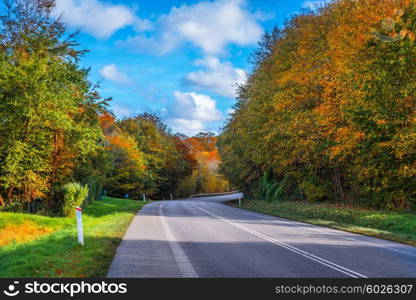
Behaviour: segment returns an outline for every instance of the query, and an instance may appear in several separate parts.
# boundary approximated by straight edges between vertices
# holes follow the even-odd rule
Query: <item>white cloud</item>
[[[134,24],[133,24],[137,32],[138,31],[148,31],[153,29],[153,25],[149,20],[145,19],[137,18],[137,16]]]
[[[175,91],[174,94],[175,99],[175,103],[169,109],[170,113],[174,115],[177,118],[192,119],[206,122],[207,121],[216,121],[221,120],[222,114],[216,107],[216,101],[206,95],[194,93],[195,92],[185,93]]]
[[[237,85],[245,82],[247,77],[247,76],[244,70],[238,68],[234,68],[230,62],[221,63],[219,59],[215,57],[207,57],[194,63],[198,66],[205,67],[205,71],[201,70],[189,73],[186,77],[186,81],[197,87],[207,89],[219,95],[232,98],[235,97]]]
[[[133,83],[133,80],[131,79],[126,75],[119,71],[116,65],[114,64],[110,64],[105,66],[100,70],[100,74],[106,79],[114,82],[120,84],[129,85]]]
[[[330,2],[332,1],[330,0],[315,0],[313,1],[306,1],[302,4],[302,8],[307,9],[314,11],[322,7],[323,7]]]
[[[169,32],[163,32],[157,37],[148,37],[141,35],[130,37],[126,40],[117,42],[118,45],[143,53],[162,55],[166,54],[171,51],[175,49],[179,45],[181,41],[180,37]]]
[[[234,108],[231,108],[227,109],[226,113],[227,115],[231,115],[235,113],[236,110]]]
[[[263,20],[264,16],[260,13],[252,13],[247,9],[245,0],[217,0],[215,1],[205,1],[192,5],[186,5],[172,8],[169,14],[160,16],[157,21],[156,27],[160,32],[156,38],[139,35],[121,43],[128,47],[132,47],[140,51],[156,51],[160,54],[164,54],[178,47],[185,42],[189,42],[203,50],[206,54],[213,55],[223,53],[229,44],[235,44],[241,46],[245,46],[255,44],[260,38],[263,33],[263,30],[257,21]]]
[[[204,124],[200,121],[196,120],[178,119],[169,119],[168,121],[170,125],[174,131],[179,132],[188,136],[193,136],[199,133],[200,132],[205,130],[205,128]]]
[[[223,117],[222,113],[217,109],[215,100],[206,95],[195,93],[194,92],[186,93],[175,91],[174,94],[174,103],[168,107],[167,111],[168,117],[168,122],[172,127],[175,130],[188,135],[194,135],[201,131],[206,130],[206,125],[211,122],[220,121]]]
[[[129,108],[122,106],[121,106],[117,104],[114,104],[111,106],[112,110],[117,117],[126,117],[131,116],[134,112]]]
[[[110,3],[103,2],[96,0],[56,0],[56,6],[52,14],[56,17],[62,15],[62,21],[69,26],[75,28],[81,28],[81,30],[98,38],[106,38],[110,36],[116,31],[126,26],[130,25],[134,26],[138,30],[145,30],[149,29],[151,25],[149,21],[137,18],[131,9],[124,5],[114,5]]]

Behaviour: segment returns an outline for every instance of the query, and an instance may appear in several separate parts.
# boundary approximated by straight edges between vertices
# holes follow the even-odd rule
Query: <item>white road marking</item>
[[[266,220],[270,220],[273,223],[288,223],[303,224],[312,225],[310,226],[305,226],[305,229],[312,231],[319,232],[323,234],[352,241],[356,241],[362,243],[372,246],[382,248],[391,251],[410,256],[416,257],[416,254],[410,253],[406,251],[394,249],[390,248],[390,246],[379,245],[374,243],[361,240],[353,237],[331,233],[327,231],[322,230],[313,228],[311,226],[314,226],[320,227],[320,225],[316,225],[307,223],[303,223],[298,221],[293,220],[287,221],[276,220],[273,218],[278,218],[285,219],[284,217],[272,216],[264,216],[260,213],[242,212],[241,214],[249,215]],[[356,235],[360,234],[339,230],[347,234]],[[330,228],[324,228],[330,230],[337,230]],[[364,236],[366,235],[361,235]],[[377,237],[372,237],[375,238]],[[405,246],[407,245],[402,245]]]
[[[277,239],[268,236],[254,230],[248,228],[240,224],[235,223],[202,208],[195,205],[195,203],[192,203],[194,207],[195,207],[202,211],[216,218],[233,226],[241,229],[252,234],[277,245],[311,260],[317,262],[330,268],[340,272],[354,278],[368,278],[364,275],[344,267],[322,258],[300,249],[292,246]]]
[[[181,273],[183,278],[197,278],[199,277],[192,264],[181,247],[176,240],[172,232],[167,224],[163,213],[162,208],[164,204],[163,202],[159,207],[159,213],[161,220],[163,226],[166,234],[166,237],[174,257],[177,265]]]

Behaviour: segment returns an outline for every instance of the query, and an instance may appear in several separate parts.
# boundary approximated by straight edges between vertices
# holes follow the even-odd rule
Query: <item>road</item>
[[[229,206],[223,204],[230,196],[216,196],[203,198],[154,202],[145,206],[135,217],[128,229],[109,270],[108,277],[249,277],[332,277],[336,278],[347,277],[416,277],[416,247],[409,246],[384,240],[270,216]]]

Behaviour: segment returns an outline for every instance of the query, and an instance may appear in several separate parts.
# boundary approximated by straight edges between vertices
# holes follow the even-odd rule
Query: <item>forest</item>
[[[220,169],[233,185],[255,198],[270,201],[288,200],[338,203],[363,207],[414,211],[416,207],[416,51],[415,43],[416,25],[416,2],[411,0],[338,0],[298,14],[288,20],[284,26],[266,34],[251,58],[253,67],[246,84],[240,86],[234,114],[230,117],[218,142],[222,161]]]
[[[103,195],[141,200],[144,193],[149,199],[161,199],[169,197],[186,197],[194,193],[216,192],[228,189],[228,182],[218,173],[219,157],[215,144],[217,138],[211,133],[201,133],[191,138],[174,133],[156,115],[145,113],[127,118],[117,119],[110,110],[109,99],[105,99],[99,95],[99,86],[88,79],[89,70],[80,67],[80,61],[87,50],[80,50],[74,34],[68,33],[60,20],[51,17],[51,12],[55,4],[53,0],[25,0],[15,1],[3,0],[0,20],[0,210],[36,212],[51,215],[71,215],[75,205],[85,205]]]
[[[81,50],[76,40],[77,33],[69,33],[61,22],[51,17],[54,0],[4,0],[0,17],[0,210],[36,212],[55,215],[67,215],[74,205],[85,205],[103,195],[122,198],[141,199],[143,194],[152,199],[165,199],[183,197],[198,193],[219,192],[239,189],[251,197],[268,201],[290,200],[340,203],[365,207],[414,211],[416,207],[416,74],[416,4],[414,0],[338,0],[294,15],[282,27],[265,34],[250,59],[252,66],[247,82],[239,87],[235,109],[218,137],[211,133],[203,133],[190,137],[175,133],[157,115],[146,113],[119,119],[110,110],[111,98],[105,99],[99,93],[99,85],[88,80],[89,69],[80,67],[80,61],[87,50]]]

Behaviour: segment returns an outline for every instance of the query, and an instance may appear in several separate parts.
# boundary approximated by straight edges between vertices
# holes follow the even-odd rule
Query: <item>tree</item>
[[[222,159],[221,172],[236,186],[259,197],[276,200],[285,198],[315,201],[340,201],[375,207],[409,209],[414,205],[415,194],[414,169],[416,158],[414,154],[415,137],[414,116],[414,72],[415,2],[408,0],[361,0],[340,0],[331,2],[315,11],[306,11],[291,18],[282,30],[277,30],[265,35],[252,59],[254,66],[246,84],[240,87],[236,111],[228,122],[219,138],[219,148]]]
[[[176,192],[179,182],[191,174],[197,162],[190,155],[187,147],[180,138],[172,134],[170,130],[157,116],[146,113],[117,121],[109,114],[105,114],[100,117],[102,128],[106,135],[109,158],[112,164],[108,172],[106,187],[111,195],[120,197],[127,193],[132,197],[139,198],[143,192],[150,197],[160,199]]]
[[[97,151],[102,134],[98,125],[97,114],[104,109],[107,101],[102,101],[92,85],[87,79],[88,70],[82,69],[78,66],[78,61],[84,52],[74,49],[77,45],[71,37],[64,39],[65,29],[60,22],[52,19],[50,14],[55,1],[45,0],[4,1],[0,21],[0,121],[0,192],[5,202],[20,201],[30,202],[38,198],[53,202],[54,188],[70,181],[76,164],[87,156]]]

